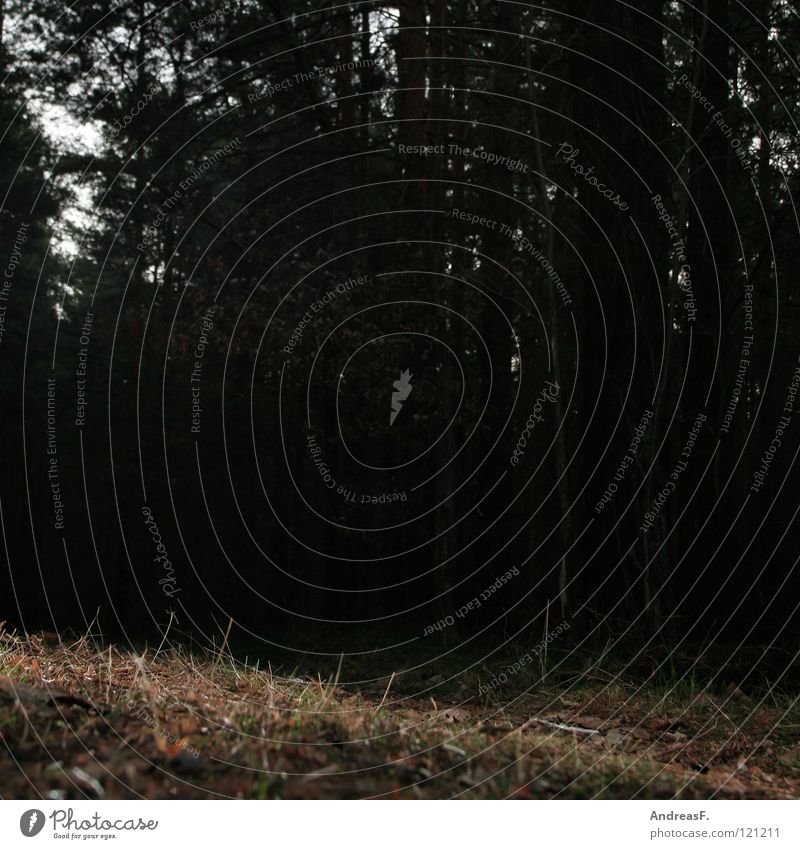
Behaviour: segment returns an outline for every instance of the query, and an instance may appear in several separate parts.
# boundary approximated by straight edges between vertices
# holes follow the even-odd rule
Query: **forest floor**
[[[418,677],[399,674],[355,688],[290,670],[255,669],[223,655],[199,657],[181,649],[136,655],[113,646],[101,648],[85,638],[67,644],[54,635],[19,637],[0,630],[0,792],[3,798],[437,798],[800,798],[800,712],[795,695],[748,696],[735,687],[717,695],[697,686],[648,686],[594,666],[558,683],[519,681],[520,690],[481,687],[480,673]]]

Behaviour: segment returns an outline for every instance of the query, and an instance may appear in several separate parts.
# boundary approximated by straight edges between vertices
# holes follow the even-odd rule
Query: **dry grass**
[[[797,798],[800,785],[799,715],[774,700],[768,706],[737,692],[721,697],[702,692],[680,694],[644,689],[597,669],[557,687],[516,680],[519,690],[479,694],[480,676],[469,674],[447,689],[405,681],[401,672],[360,690],[338,684],[338,676],[283,674],[236,662],[224,654],[201,658],[177,648],[144,651],[140,656],[82,638],[67,645],[54,635],[20,637],[3,631],[0,635],[0,779],[3,798],[452,798],[648,797],[669,798]],[[576,726],[582,731],[562,730],[561,725]]]

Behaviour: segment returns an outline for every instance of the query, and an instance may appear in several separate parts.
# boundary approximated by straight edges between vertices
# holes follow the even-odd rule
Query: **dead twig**
[[[581,733],[589,735],[595,735],[601,733],[597,730],[578,727],[560,723],[557,723],[534,717],[525,722],[518,730],[521,732],[532,724],[540,724],[554,729],[571,733]]]

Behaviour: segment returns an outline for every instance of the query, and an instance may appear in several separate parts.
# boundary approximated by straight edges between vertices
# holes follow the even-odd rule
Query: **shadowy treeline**
[[[232,617],[242,639],[281,641],[288,633],[331,652],[375,634],[375,643],[484,641],[491,632],[519,638],[568,621],[571,640],[609,636],[648,652],[676,642],[796,642],[800,353],[796,279],[800,80],[798,19],[787,2],[555,2],[542,6],[450,0],[339,4],[263,2],[5,2],[2,6],[1,366],[3,571],[1,618],[27,628],[95,627],[138,640],[164,631],[223,634]]]

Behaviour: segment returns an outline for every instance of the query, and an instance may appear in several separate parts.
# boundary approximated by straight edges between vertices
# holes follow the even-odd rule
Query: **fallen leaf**
[[[681,717],[669,718],[659,718],[650,723],[650,728],[654,731],[664,731],[672,729],[676,727],[681,723]]]
[[[470,720],[470,715],[464,709],[457,707],[453,707],[442,710],[438,717],[443,721],[449,723],[466,722]]]
[[[170,758],[178,756],[179,753],[184,750],[184,746],[179,743],[173,743],[159,735],[155,735],[154,737],[156,748],[165,755]]]
[[[70,771],[70,778],[85,790],[89,791],[97,798],[101,798],[105,796],[102,786],[94,777],[80,767],[74,766]]]
[[[664,739],[676,742],[683,742],[688,740],[688,736],[681,732],[675,731],[673,732],[666,732],[662,735]]]

